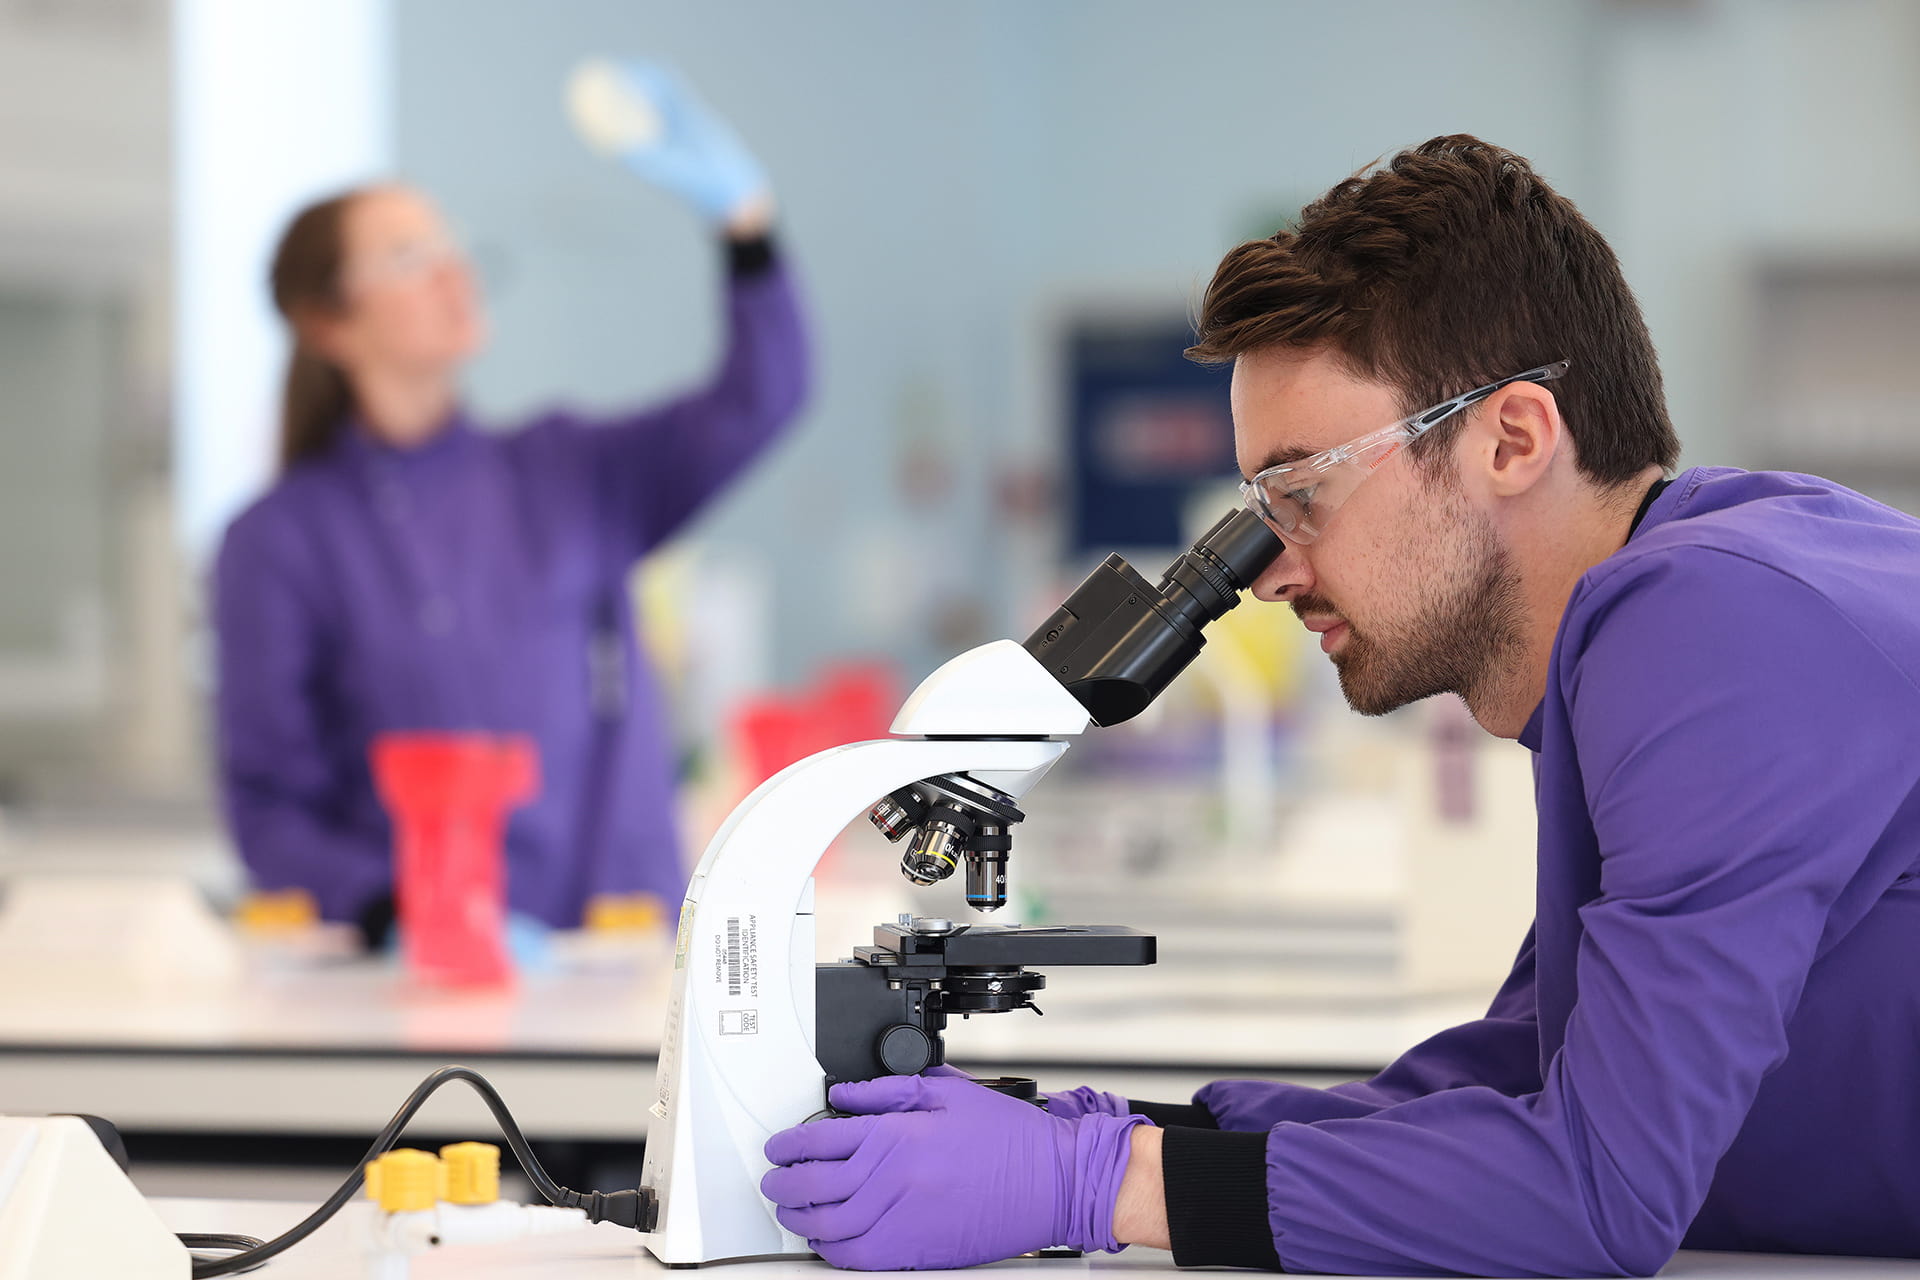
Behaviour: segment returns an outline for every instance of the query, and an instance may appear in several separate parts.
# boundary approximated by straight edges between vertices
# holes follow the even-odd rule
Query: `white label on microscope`
[[[726,924],[725,962],[727,993],[730,997],[737,997],[741,994],[742,984],[741,939],[740,917],[729,917]]]
[[[713,982],[729,998],[757,1001],[759,994],[759,975],[757,915],[727,916],[723,930],[713,935]]]

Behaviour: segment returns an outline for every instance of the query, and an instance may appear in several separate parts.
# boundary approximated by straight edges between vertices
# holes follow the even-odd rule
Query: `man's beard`
[[[1459,693],[1473,708],[1500,678],[1521,643],[1524,614],[1518,572],[1489,522],[1464,508],[1453,513],[1469,520],[1459,547],[1434,558],[1434,568],[1423,578],[1425,599],[1416,619],[1376,633],[1363,632],[1349,620],[1346,640],[1332,658],[1348,705],[1361,714],[1377,717],[1436,694]]]

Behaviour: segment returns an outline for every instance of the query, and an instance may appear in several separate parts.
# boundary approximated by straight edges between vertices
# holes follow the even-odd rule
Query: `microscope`
[[[1089,725],[1112,726],[1141,713],[1200,652],[1205,626],[1229,612],[1283,546],[1258,517],[1242,509],[1220,520],[1152,585],[1119,556],[1109,556],[1023,644],[998,640],[955,657],[929,676],[902,706],[888,738],[829,749],[791,765],[748,795],[716,833],[691,879],[679,919],[673,977],[641,1184],[651,1226],[645,1244],[667,1266],[809,1254],[805,1241],[782,1228],[759,1190],[769,1136],[825,1112],[827,1087],[837,1082],[919,1072],[943,1062],[947,1018],[1028,1009],[1046,979],[1035,967],[1153,964],[1155,938],[1122,926],[1000,927],[911,917],[883,926],[848,960],[815,965],[813,870],[830,843],[863,812],[890,841],[903,845],[902,874],[924,886],[964,870],[966,902],[984,913],[1004,905],[1012,829],[1023,819],[1022,800]]]

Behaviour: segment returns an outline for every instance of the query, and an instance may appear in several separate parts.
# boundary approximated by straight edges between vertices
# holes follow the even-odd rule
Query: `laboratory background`
[[[805,402],[741,474],[636,566],[624,587],[659,692],[682,879],[733,807],[780,768],[841,743],[881,737],[914,686],[949,658],[998,638],[1024,639],[1107,554],[1153,577],[1238,500],[1225,374],[1184,360],[1199,292],[1227,248],[1274,231],[1337,179],[1437,133],[1472,133],[1527,156],[1615,245],[1653,331],[1687,465],[1810,470],[1920,513],[1920,4],[1907,0],[1200,0],[902,5],[873,0],[693,5],[611,0],[0,0],[0,1112],[98,1112],[124,1132],[135,1184],[148,1195],[317,1202],[426,1072],[455,1061],[484,1069],[554,1165],[593,1186],[633,1176],[646,1135],[680,903],[634,894],[546,930],[501,982],[446,986],[301,898],[251,883],[223,817],[216,722],[215,568],[226,527],[275,480],[274,425],[289,339],[266,288],[273,245],[301,206],[346,188],[396,180],[432,200],[473,269],[491,332],[461,385],[476,431],[657,404],[706,379],[725,347],[727,258],[698,212],[584,141],[567,96],[582,65],[638,59],[673,70],[765,166],[779,268],[791,277],[810,352]],[[1374,1072],[1412,1042],[1484,1009],[1532,917],[1532,780],[1523,748],[1479,733],[1455,698],[1359,719],[1291,611],[1253,603],[1220,621],[1197,663],[1137,721],[1088,734],[1024,803],[1001,919],[1129,924],[1158,936],[1155,966],[1057,971],[1033,1014],[973,1018],[947,1034],[951,1059],[989,1073],[1175,1100],[1221,1074],[1331,1082]],[[844,956],[901,912],[966,918],[958,883],[907,884],[897,849],[857,814],[817,870],[819,958]],[[494,1138],[484,1109],[447,1093],[417,1123],[428,1139]]]

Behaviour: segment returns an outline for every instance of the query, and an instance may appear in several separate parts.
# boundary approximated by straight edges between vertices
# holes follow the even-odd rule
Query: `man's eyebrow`
[[[1297,462],[1312,456],[1319,451],[1297,446],[1276,449],[1252,471],[1254,475],[1271,468]]]

